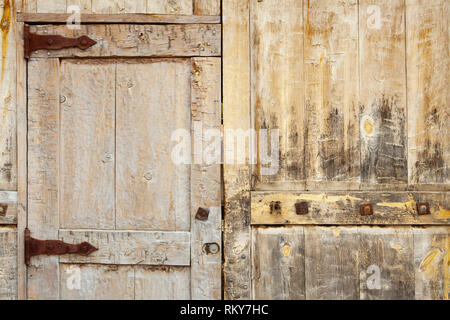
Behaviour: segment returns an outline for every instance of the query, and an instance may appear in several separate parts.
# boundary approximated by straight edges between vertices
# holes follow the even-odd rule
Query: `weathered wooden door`
[[[81,25],[79,29],[71,30],[64,25],[32,25],[29,31],[43,35],[54,34],[69,37],[89,36],[98,43],[86,50],[71,48],[59,50],[38,50],[32,53],[27,65],[28,80],[28,227],[33,238],[44,240],[60,240],[74,244],[86,241],[99,249],[88,256],[75,254],[33,256],[27,270],[27,294],[30,299],[219,299],[221,295],[221,242],[220,165],[174,161],[174,151],[184,133],[190,134],[191,128],[220,129],[221,81],[220,23],[201,23],[205,16],[195,23],[151,25],[139,24]],[[190,156],[191,149],[202,154],[203,148],[195,144],[204,137],[196,131],[185,145]],[[195,219],[199,207],[209,210],[209,216]]]
[[[230,1],[223,7],[225,19],[231,26],[224,26],[224,128],[255,129],[256,165],[225,166],[225,293],[227,298],[280,299],[444,299],[449,297],[450,218],[449,183],[450,150],[448,125],[449,115],[449,72],[448,1],[392,0],[347,0],[343,1],[275,0]],[[235,68],[228,65],[233,61],[240,63],[240,77],[231,78]]]

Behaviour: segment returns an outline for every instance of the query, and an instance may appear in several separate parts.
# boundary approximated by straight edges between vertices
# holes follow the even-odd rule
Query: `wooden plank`
[[[224,245],[224,293],[225,299],[250,299],[250,268],[251,264],[250,255],[250,176],[251,172],[249,163],[237,164],[234,153],[231,163],[226,161],[224,167],[225,216]],[[230,0],[223,2],[223,30],[224,34],[223,73],[223,125],[225,129],[247,131],[250,127],[250,98],[249,24],[249,0]],[[224,138],[226,147],[230,140],[229,131],[225,130]]]
[[[122,265],[120,264],[161,265],[171,265],[186,266],[190,265],[190,234],[187,232],[169,232],[147,231],[103,231],[91,230],[87,231],[75,230],[59,230],[59,239],[69,243],[80,243],[86,241],[99,249],[88,256],[75,255],[67,254],[60,257],[61,263],[88,263],[109,264]]]
[[[21,5],[20,12],[27,12],[36,13],[36,5],[37,0],[21,0]]]
[[[353,182],[356,187],[360,179],[360,147],[359,142],[358,109],[358,8],[356,0],[347,0],[331,4],[326,0],[306,2],[303,15],[305,26],[304,49],[306,128],[298,127],[297,134],[306,137],[305,157],[305,168],[307,180],[307,189],[313,190],[318,187],[325,188],[332,181],[340,181]]]
[[[72,15],[74,13],[73,11],[69,11],[70,8],[75,6],[79,9],[78,13],[91,13],[92,11],[92,1],[90,0],[66,0],[66,12],[67,12]],[[82,21],[84,20],[79,20]]]
[[[382,228],[374,227],[372,228],[359,228],[359,244],[360,248],[359,261],[360,287],[360,299],[382,299],[387,300],[414,299],[414,268],[413,259],[414,255],[412,230],[408,227],[404,228]]]
[[[31,57],[101,57],[120,56],[124,57],[165,56],[220,56],[221,48],[221,29],[218,25],[202,24],[178,25],[121,25],[117,24],[111,25],[94,25],[81,25],[80,29],[70,30],[64,25],[36,25],[30,27],[30,31],[40,34],[56,34],[64,36],[75,37],[86,35],[99,43],[85,50],[74,48],[50,51],[44,50],[39,50],[32,53]]]
[[[221,222],[222,218],[220,185],[221,175],[220,161],[221,143],[220,133],[221,117],[221,58],[192,58],[191,63],[191,136],[193,140],[193,163],[191,167],[191,279],[191,298],[195,300],[215,299],[220,301],[222,293],[221,287],[222,251]],[[206,221],[196,220],[196,213],[200,207],[209,209],[209,216]],[[212,243],[219,245],[218,253],[208,253],[203,246]],[[209,130],[215,130],[216,136],[211,139],[208,135]],[[215,153],[219,156],[214,158]],[[207,151],[212,148],[212,152]]]
[[[366,184],[402,184],[407,182],[406,101],[405,35],[404,21],[405,15],[405,9],[404,0],[360,0],[359,5],[360,91],[360,120],[361,142],[361,181]]]
[[[415,289],[415,299],[420,300],[440,300],[444,299],[448,300],[450,290],[448,281],[450,272],[449,259],[450,261],[450,230],[448,226],[446,227],[438,227],[419,229],[413,228],[414,246]]]
[[[92,0],[92,12],[102,14],[111,14],[134,13],[145,13],[147,8],[146,4],[146,0],[136,0],[132,1],[122,0]]]
[[[17,299],[17,232],[15,228],[11,227],[0,227],[0,300],[13,300]]]
[[[186,164],[176,164],[171,158],[173,147],[179,142],[171,140],[171,134],[177,130],[188,132],[190,125],[190,69],[190,60],[181,59],[165,59],[163,60],[136,60],[119,63],[117,67],[116,101],[117,107],[116,153],[117,158],[116,179],[116,200],[117,204],[116,221],[117,229],[176,230],[190,230],[190,167]]]
[[[28,226],[32,231],[32,237],[40,239],[57,239],[59,222],[58,205],[58,176],[59,168],[58,164],[59,140],[59,92],[60,78],[59,73],[60,67],[58,59],[30,59],[28,63]],[[33,299],[59,299],[59,269],[58,256],[37,256],[31,261],[31,265],[27,269],[27,276],[28,298]]]
[[[305,299],[305,250],[304,227],[281,227],[279,228],[254,228],[252,231],[252,298],[258,300],[272,299],[277,300],[291,299],[296,300]]]
[[[59,195],[60,228],[86,228],[113,229],[115,224],[115,201],[114,197],[115,169],[115,161],[114,157],[115,145],[115,63],[95,60],[65,60],[61,62],[60,103],[60,146]]]
[[[338,300],[359,299],[359,279],[358,262],[359,248],[356,242],[358,238],[358,229],[355,227],[332,227],[305,227],[305,277],[306,299],[323,300],[321,299]]]
[[[167,14],[174,14],[193,15],[193,0],[173,0],[169,1],[165,0],[147,0],[147,13],[162,14],[162,13]]]
[[[190,268],[170,267],[157,267],[135,266],[135,300],[186,300],[190,299],[190,290],[189,286],[190,280]]]
[[[450,107],[449,103],[450,93],[449,85],[450,81],[449,26],[449,8],[448,1],[442,0],[425,1],[419,0],[406,0],[407,53],[408,109],[408,162],[409,184],[450,184],[450,132],[448,125],[450,118]]]
[[[0,204],[6,204],[8,207],[5,215],[0,215],[0,225],[12,225],[17,224],[17,192],[13,191],[0,191]]]
[[[213,15],[220,16],[221,10],[221,1],[219,0],[193,0],[193,11],[195,15]]]
[[[5,0],[0,10],[1,22],[1,35],[0,40],[1,50],[0,81],[0,156],[0,190],[16,190],[17,186],[17,166],[16,123],[16,34],[15,10],[14,2],[10,0]]]
[[[251,78],[251,104],[254,115],[254,129],[258,132],[262,130],[279,130],[279,159],[270,161],[266,164],[262,163],[262,150],[259,139],[257,145],[258,163],[254,168],[255,184],[285,181],[305,180],[304,161],[304,135],[298,132],[304,127],[304,78],[303,55],[303,10],[301,1],[289,0],[281,2],[276,0],[267,0],[262,2],[255,0],[251,0]],[[271,135],[271,139],[276,139],[276,135]],[[285,35],[281,41],[280,34]],[[269,147],[272,143],[267,143]]]
[[[134,299],[134,291],[135,287],[134,280],[135,272],[133,266],[118,266],[112,265],[108,266],[98,265],[81,265],[61,264],[61,300],[129,300]]]
[[[46,0],[36,0],[36,12],[39,13],[47,13],[51,12],[58,13],[62,13],[66,12],[66,0],[50,0],[52,1]]]
[[[450,217],[450,194],[434,192],[416,192],[412,193],[404,192],[342,192],[294,192],[290,193],[276,192],[252,192],[251,223],[256,224],[357,224],[368,225],[372,224],[389,225],[396,224],[411,225],[448,224]],[[418,215],[416,204],[420,202],[429,202],[431,215]],[[361,216],[360,209],[361,204],[372,204],[373,210],[373,215]],[[297,214],[295,204],[304,202],[308,207],[308,214]],[[281,213],[271,213],[270,207],[276,201],[280,201]]]
[[[183,15],[161,14],[128,14],[124,13],[118,14],[89,14],[81,13],[80,20],[83,23],[125,23],[148,24],[220,24],[220,16],[196,15]],[[59,14],[51,13],[47,14],[37,13],[17,13],[17,21],[32,23],[65,23],[71,14]]]

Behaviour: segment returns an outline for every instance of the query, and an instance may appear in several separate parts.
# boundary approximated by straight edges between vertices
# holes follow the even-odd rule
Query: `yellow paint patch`
[[[450,210],[448,209],[444,209],[440,208],[440,210],[436,212],[433,213],[434,218],[439,219],[450,219]]]
[[[290,250],[291,250],[289,245],[285,245],[282,250],[284,256],[287,257],[290,255]]]
[[[338,228],[334,228],[336,229],[333,229],[333,233],[335,237],[339,237],[340,233],[340,230]]]
[[[433,263],[439,255],[440,254],[440,250],[439,249],[435,249],[431,251],[430,251],[427,256],[423,259],[419,267],[419,270],[428,274],[432,274],[433,272]]]
[[[3,9],[3,13],[2,18],[0,22],[0,27],[2,35],[2,53],[1,76],[1,85],[3,82],[5,65],[6,63],[6,59],[8,43],[8,37],[10,29],[11,21],[11,7],[10,0],[4,0]]]
[[[363,124],[363,127],[365,131],[368,135],[372,134],[374,129],[374,126],[372,122],[366,119]]]
[[[298,199],[305,200],[316,201],[321,202],[325,202],[330,203],[328,202],[348,201],[352,202],[355,201],[362,201],[363,199],[355,197],[349,196],[351,195],[341,196],[327,196],[327,195],[323,193],[321,194],[301,194]]]
[[[391,247],[397,251],[399,251],[403,249],[403,247],[399,244],[393,243],[392,242]]]
[[[404,202],[385,202],[377,203],[378,206],[381,206],[395,208],[413,210],[415,210],[416,206],[416,203],[410,195],[410,201]]]

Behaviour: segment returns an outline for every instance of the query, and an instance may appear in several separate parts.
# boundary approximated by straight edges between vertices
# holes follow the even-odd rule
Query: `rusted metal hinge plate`
[[[31,33],[29,30],[29,26],[25,24],[24,29],[24,58],[30,58],[30,54],[34,51],[42,49],[49,50],[57,50],[65,48],[77,47],[80,49],[84,50],[96,44],[97,42],[87,36],[83,36],[76,38],[69,38],[58,35],[39,35],[35,33]]]
[[[87,242],[83,242],[79,244],[67,244],[62,241],[58,240],[41,240],[35,239],[30,236],[30,230],[25,228],[25,262],[28,266],[30,263],[30,259],[32,256],[45,254],[48,255],[60,255],[70,253],[78,254],[83,255],[88,255],[93,252],[99,250]]]

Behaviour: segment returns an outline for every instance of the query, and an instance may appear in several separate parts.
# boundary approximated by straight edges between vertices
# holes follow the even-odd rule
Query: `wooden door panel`
[[[118,229],[179,230],[190,230],[190,167],[186,164],[177,164],[172,161],[172,150],[178,141],[172,141],[172,133],[176,130],[190,130],[190,117],[191,107],[190,94],[191,82],[190,78],[191,62],[187,59],[141,60],[117,63],[117,128],[116,132],[117,154],[117,212],[116,225]]]

